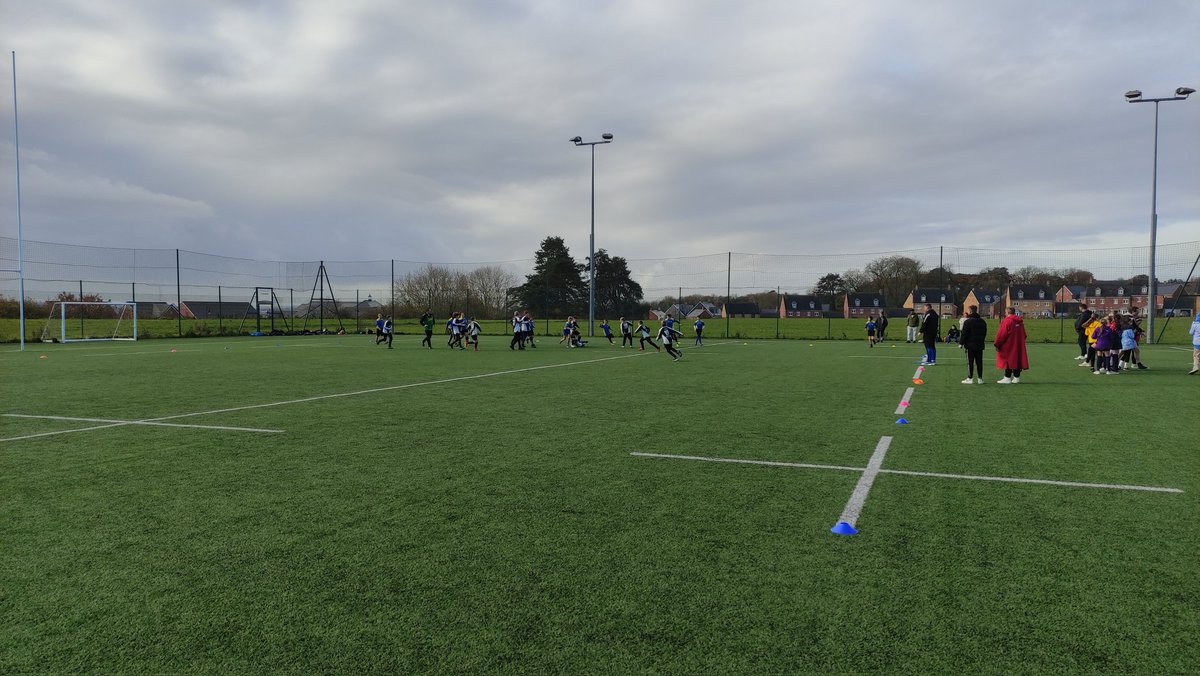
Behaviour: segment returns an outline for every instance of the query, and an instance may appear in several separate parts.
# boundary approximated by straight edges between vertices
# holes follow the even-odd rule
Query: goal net
[[[59,341],[64,342],[128,340],[137,340],[137,303],[91,302],[63,301],[54,303],[42,334],[42,341]]]

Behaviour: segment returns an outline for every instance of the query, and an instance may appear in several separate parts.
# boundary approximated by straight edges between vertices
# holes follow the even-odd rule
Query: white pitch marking
[[[1126,490],[1183,494],[1183,490],[1178,488],[1149,486],[1038,479],[1015,477],[998,477],[888,469],[879,469],[877,473],[925,477],[970,480],[976,480],[1072,487],[1093,488],[1115,490]],[[865,472],[868,468],[846,466],[783,462],[727,458],[638,452],[632,452],[632,456],[743,464]]]
[[[46,415],[18,414],[2,414],[7,417],[86,422],[109,423],[116,425],[139,425],[218,430],[229,431],[240,431],[264,433],[281,433],[285,430],[214,425],[187,424],[160,422],[145,420],[127,420],[81,417]]]
[[[713,462],[745,464],[772,466],[805,468],[863,472],[865,468],[833,465],[802,463],[797,463],[757,460],[738,459],[683,455],[651,453],[645,452],[631,452],[631,456],[658,458],[691,460]]]
[[[845,507],[838,521],[854,526],[862,510],[870,490],[876,477],[880,471],[884,458],[892,440],[891,436],[882,436],[876,448]]]
[[[1122,490],[1128,490],[1170,493],[1183,493],[1183,489],[1164,487],[1098,483],[1005,477],[999,477],[926,472],[904,470],[882,469],[880,473],[915,476],[957,479],[1036,484],[1060,486]]]
[[[299,399],[249,405],[182,414],[81,428],[7,438],[0,438],[0,442],[14,441],[60,434],[67,434],[132,424],[154,423],[182,418],[233,412],[286,405],[385,392],[417,387],[493,377],[538,370],[556,368],[642,356],[646,353],[633,353],[601,358],[545,365],[429,381],[308,397]]]
[[[897,414],[902,414],[906,412],[908,405],[913,394],[916,388],[908,387],[903,396],[900,404],[895,412]]]

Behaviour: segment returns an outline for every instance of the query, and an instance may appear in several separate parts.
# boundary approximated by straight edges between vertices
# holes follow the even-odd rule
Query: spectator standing
[[[1091,321],[1094,313],[1088,308],[1087,302],[1080,302],[1080,314],[1075,318],[1074,327],[1077,333],[1077,341],[1079,349],[1079,355],[1074,360],[1081,361],[1088,359],[1088,351],[1089,341],[1085,328]]]
[[[1019,384],[1022,371],[1030,368],[1026,348],[1026,332],[1023,324],[1023,320],[1017,313],[1015,308],[1009,307],[1006,312],[1006,316],[1001,323],[994,340],[994,345],[996,349],[997,367],[1004,370],[1004,377],[997,382],[1000,384]]]
[[[932,305],[928,303],[924,305],[925,312],[921,320],[920,329],[924,346],[926,350],[926,354],[921,363],[924,365],[935,365],[936,361],[936,344],[939,337],[940,330],[939,325],[940,320],[936,312],[933,310]]]
[[[920,324],[920,318],[917,313],[914,307],[906,319],[906,343],[917,343],[918,331]]]
[[[968,377],[961,382],[965,384],[983,384],[982,356],[984,351],[987,332],[987,323],[978,315],[978,306],[972,305],[965,316],[959,338],[959,344],[965,350],[968,364]]]

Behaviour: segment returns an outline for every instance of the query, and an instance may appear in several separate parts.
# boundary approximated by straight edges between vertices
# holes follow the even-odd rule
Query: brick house
[[[984,318],[992,318],[1002,316],[1004,311],[1003,304],[1004,295],[997,289],[984,289],[972,288],[967,294],[962,304],[962,312],[965,314],[969,306],[973,305],[977,306],[980,316]]]
[[[882,293],[847,293],[843,304],[843,317],[848,319],[853,318],[864,318],[868,316],[878,314],[878,312],[886,310],[886,303]]]
[[[818,318],[822,317],[822,306],[820,301],[816,296],[806,295],[785,295],[780,299],[779,316],[784,317],[807,317]]]
[[[1009,307],[1015,308],[1021,315],[1033,317],[1053,317],[1055,308],[1055,295],[1049,287],[1044,285],[1010,285],[1006,290],[1003,300],[1003,305],[1005,309]]]
[[[923,311],[924,304],[930,304],[939,316],[957,316],[958,308],[954,301],[953,290],[928,288],[915,288],[907,297],[903,305],[906,309],[916,309],[920,315]]]

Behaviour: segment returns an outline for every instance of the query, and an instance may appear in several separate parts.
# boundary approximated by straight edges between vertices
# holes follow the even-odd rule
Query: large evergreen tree
[[[643,292],[640,284],[632,280],[626,259],[618,256],[610,256],[604,248],[595,253],[595,311],[598,319],[613,318],[625,315],[634,316],[643,298]]]
[[[583,274],[584,268],[573,260],[563,239],[559,237],[547,237],[542,241],[541,246],[535,255],[535,268],[533,274],[527,275],[525,283],[512,290],[520,305],[543,317],[561,317],[586,311],[587,301],[587,284]]]

